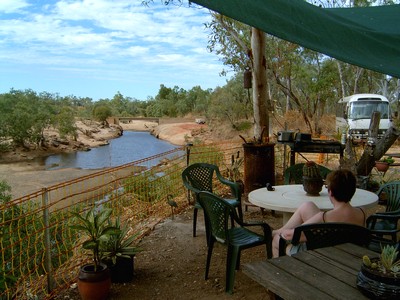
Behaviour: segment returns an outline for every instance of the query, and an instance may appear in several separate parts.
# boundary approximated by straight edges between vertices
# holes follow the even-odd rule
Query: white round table
[[[307,195],[303,188],[303,185],[299,184],[297,185],[280,185],[274,186],[275,191],[269,191],[265,188],[256,189],[249,193],[248,198],[250,203],[251,203],[262,208],[283,212],[283,224],[285,224],[296,210],[303,202],[312,201],[322,210],[329,210],[334,208],[329,198],[327,188],[324,186],[319,196],[313,196]],[[354,207],[370,208],[376,205],[378,201],[378,197],[375,193],[360,189],[356,189],[356,192],[350,203]]]

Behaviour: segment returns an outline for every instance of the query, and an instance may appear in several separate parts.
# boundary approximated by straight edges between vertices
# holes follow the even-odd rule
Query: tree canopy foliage
[[[75,119],[93,118],[103,122],[110,116],[155,117],[182,117],[191,115],[229,121],[236,129],[243,120],[254,121],[253,98],[249,90],[243,87],[243,74],[246,69],[251,68],[251,28],[244,24],[212,12],[212,19],[206,26],[210,33],[209,38],[208,50],[217,54],[227,68],[221,74],[233,74],[224,86],[213,89],[202,89],[199,85],[187,90],[177,87],[168,87],[161,83],[158,94],[145,100],[139,100],[117,92],[112,99],[100,99],[96,101],[88,97],[81,98],[72,95],[63,97],[45,92],[36,92],[29,89],[23,91],[11,89],[8,93],[0,94],[0,145],[2,149],[12,144],[18,146],[42,145],[44,129],[51,127],[58,129],[63,137],[76,136]],[[335,114],[337,101],[342,97],[357,93],[375,93],[385,95],[391,102],[393,110],[399,112],[400,80],[338,61],[295,44],[287,42],[270,35],[266,35],[265,63],[267,72],[267,108],[271,114],[281,115],[290,110],[299,110],[311,133],[320,132],[318,121],[323,114]],[[310,1],[318,5],[340,6],[347,5],[347,1]],[[389,4],[393,1],[364,1],[353,1],[351,5]]]

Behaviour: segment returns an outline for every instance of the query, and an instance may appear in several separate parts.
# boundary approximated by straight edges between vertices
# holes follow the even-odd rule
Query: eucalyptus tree
[[[185,104],[186,110],[185,112],[181,111],[182,115],[184,115],[191,112],[197,115],[206,115],[207,112],[210,106],[210,98],[213,90],[209,89],[204,90],[199,86],[194,86],[192,89],[188,90],[185,99]]]
[[[271,111],[271,93],[268,92],[269,86],[267,79],[267,66],[265,54],[266,40],[266,35],[262,31],[216,13],[211,13],[212,21],[206,25],[211,31],[208,48],[211,51],[222,56],[223,63],[231,68],[236,72],[242,72],[247,69],[252,71],[252,92],[254,127],[254,136],[261,142],[264,129],[269,129],[269,111]]]
[[[395,86],[394,91],[388,88],[387,81],[396,81],[397,79],[375,72],[337,60],[335,60],[337,66],[337,70],[340,81],[340,87],[338,97],[339,99],[348,95],[359,93],[378,93],[384,95],[389,99],[391,98],[391,94],[400,92]],[[326,8],[349,7],[364,7],[380,5],[386,5],[399,4],[400,1],[386,0],[355,0],[351,1],[343,0],[314,0],[309,2]]]
[[[70,106],[63,106],[55,116],[54,119],[55,126],[57,127],[61,138],[72,137],[76,142],[78,136],[77,131],[78,128],[75,124],[76,112],[74,108]]]
[[[114,115],[118,116],[122,116],[122,114],[127,112],[130,100],[130,98],[129,97],[125,97],[118,91],[110,101],[109,105],[112,110],[113,114]]]
[[[238,129],[238,124],[243,120],[248,120],[252,114],[252,107],[251,100],[243,86],[243,73],[237,73],[233,78],[229,80],[225,86],[216,88],[211,95],[210,99],[210,103],[207,116],[213,119],[228,119],[234,129]]]
[[[107,118],[112,116],[112,110],[109,104],[109,101],[102,99],[104,100],[100,100],[94,105],[93,112],[93,117],[104,124],[108,123],[106,122]]]
[[[261,107],[262,110],[273,111],[278,107],[295,108],[301,112],[304,120],[311,132],[319,129],[311,126],[311,119],[316,115],[318,116],[324,114],[327,100],[337,98],[335,91],[334,69],[330,67],[331,63],[329,58],[315,52],[266,34],[265,62],[267,78],[264,78],[266,107]],[[211,32],[208,48],[222,57],[223,63],[237,72],[246,68],[255,68],[250,59],[254,54],[250,40],[253,32],[249,26],[214,13],[212,21],[207,25]],[[255,106],[253,112],[257,114]]]
[[[148,104],[145,111],[147,117],[162,117],[163,115],[161,104],[158,100],[157,102],[154,98],[149,98],[147,101]]]
[[[47,93],[43,93],[39,95],[35,92],[31,90],[20,91],[11,89],[10,93],[2,94],[0,98],[0,112],[2,116],[2,138],[11,139],[14,145],[28,148],[32,145],[40,146],[44,139],[43,130],[52,124],[55,111],[55,96]]]

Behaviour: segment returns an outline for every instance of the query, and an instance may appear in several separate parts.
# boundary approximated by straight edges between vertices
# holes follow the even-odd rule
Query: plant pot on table
[[[377,270],[367,267],[363,264],[357,276],[357,286],[362,292],[366,296],[371,299],[385,299],[389,300],[400,299],[400,277],[394,275],[389,273],[383,273]],[[372,259],[371,262],[375,262],[378,258],[376,259]]]
[[[320,177],[313,177],[303,176],[303,187],[307,194],[307,195],[314,196],[319,196],[320,191],[321,192],[323,184],[323,179]]]

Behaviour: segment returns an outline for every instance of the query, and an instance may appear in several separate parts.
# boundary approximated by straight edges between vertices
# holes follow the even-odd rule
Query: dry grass
[[[306,124],[304,119],[302,115],[299,111],[289,111],[282,116],[274,116],[272,120],[272,127],[274,133],[287,129],[288,130],[297,131],[305,133],[309,133],[310,131],[309,127]],[[324,115],[318,119],[318,124],[315,124],[314,120],[310,120],[314,133],[318,132],[322,135],[330,137],[334,136],[336,133],[336,117],[333,115]],[[317,130],[314,129],[317,127]]]

